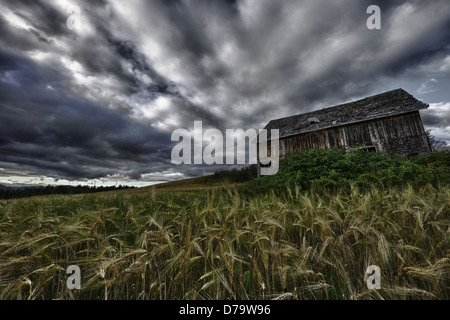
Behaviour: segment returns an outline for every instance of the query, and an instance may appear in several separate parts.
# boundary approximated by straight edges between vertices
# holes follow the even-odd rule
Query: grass
[[[422,187],[374,188],[361,192],[356,188],[345,194],[328,194],[320,192],[303,192],[294,187],[281,194],[270,193],[251,196],[240,193],[236,186],[187,191],[148,189],[144,191],[122,191],[100,194],[44,197],[0,201],[0,299],[441,299],[450,299],[449,280],[450,263],[449,240],[450,187],[426,185]],[[381,267],[381,290],[367,290],[364,272],[367,267],[374,264]],[[66,270],[69,265],[79,265],[82,273],[82,290],[68,290],[66,286]]]

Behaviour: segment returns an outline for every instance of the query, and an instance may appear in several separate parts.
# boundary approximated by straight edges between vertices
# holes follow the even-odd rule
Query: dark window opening
[[[308,122],[311,124],[320,123],[320,120],[316,117],[310,117],[312,118],[308,118]]]
[[[362,147],[358,147],[351,150],[363,150],[367,152],[376,152],[377,150],[375,146],[366,146]]]
[[[260,167],[265,168],[269,168],[273,165],[271,165],[271,161],[267,164],[260,163]]]

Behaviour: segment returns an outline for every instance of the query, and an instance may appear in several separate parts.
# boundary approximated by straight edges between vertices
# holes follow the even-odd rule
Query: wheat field
[[[303,193],[296,189],[287,190],[285,195],[266,194],[252,197],[243,195],[234,187],[187,191],[160,191],[134,192],[130,191],[85,195],[37,197],[0,202],[0,299],[250,299],[449,299],[450,252],[449,247],[450,188],[426,186],[421,188],[375,189],[362,193],[355,188],[348,194]],[[367,290],[365,270],[370,264],[381,267],[381,290]],[[78,265],[81,270],[81,290],[69,290],[66,285],[68,265]]]

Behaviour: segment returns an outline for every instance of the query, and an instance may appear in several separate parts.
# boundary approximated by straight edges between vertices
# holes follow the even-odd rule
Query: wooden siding
[[[366,121],[309,132],[280,139],[280,156],[283,157],[293,152],[302,151],[314,148],[319,149],[344,148],[347,150],[360,147],[374,147],[378,150],[383,150],[390,151],[401,154],[417,154],[430,152],[430,146],[418,111],[411,113]]]

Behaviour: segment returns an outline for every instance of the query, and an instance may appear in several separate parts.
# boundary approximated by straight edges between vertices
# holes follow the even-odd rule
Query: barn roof
[[[428,105],[418,100],[402,89],[397,89],[356,101],[297,115],[270,121],[264,129],[279,129],[280,138],[312,131],[324,129],[331,127],[340,126],[352,123],[382,118],[411,112],[423,109],[428,108]]]

